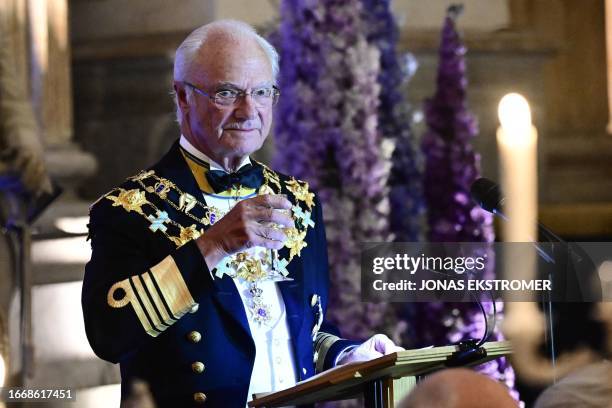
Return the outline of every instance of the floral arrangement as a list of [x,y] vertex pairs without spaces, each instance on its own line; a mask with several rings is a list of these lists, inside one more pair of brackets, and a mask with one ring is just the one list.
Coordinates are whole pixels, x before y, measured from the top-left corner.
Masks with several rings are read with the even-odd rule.
[[[286,0],[281,3],[281,24],[273,39],[282,55],[279,82],[283,94],[277,110],[275,133],[276,156],[273,161],[274,167],[309,182],[324,203],[324,216],[327,228],[332,282],[328,317],[339,326],[346,337],[365,338],[384,325],[388,305],[361,303],[359,296],[360,269],[358,264],[361,241],[414,241],[420,238],[419,216],[423,208],[423,197],[428,208],[429,239],[433,241],[462,241],[493,242],[492,217],[472,204],[468,189],[479,173],[479,157],[469,142],[478,133],[476,119],[468,112],[466,102],[465,49],[455,28],[456,8],[451,8],[443,29],[436,94],[426,104],[427,130],[421,147],[426,158],[424,174],[421,178],[419,157],[410,127],[410,107],[403,101],[402,88],[408,77],[395,50],[398,32],[387,0]],[[485,324],[481,311],[471,303],[441,304],[416,304],[405,313],[413,333],[419,333],[421,344],[445,344],[482,336]],[[515,374],[504,360],[489,362],[482,371],[513,386]],[[490,315],[493,303],[483,305]],[[490,340],[500,339],[499,332],[494,332]]]
[[380,87],[377,80],[380,70],[380,51],[368,41],[366,24],[361,0],[294,0],[281,3],[281,23],[277,42],[282,56],[279,83],[283,93],[277,111],[275,134],[276,155],[273,164],[277,169],[307,181],[323,202],[328,241],[331,286],[328,318],[337,324],[345,337],[366,338],[383,324],[387,304],[362,303],[360,297],[360,242],[387,240],[389,207],[387,185],[389,174],[389,149],[384,146],[378,130],[378,110]]
[[390,230],[396,242],[406,242],[417,241],[422,238],[422,215],[424,211],[421,166],[422,159],[411,126],[412,111],[404,95],[404,89],[412,74],[409,68],[409,55],[399,55],[396,49],[399,38],[399,28],[391,10],[391,0],[363,0],[367,21],[369,42],[380,50],[380,69],[378,80],[381,87],[378,112],[379,129],[383,137],[393,142],[392,165],[389,179],[390,221]]
[[[466,93],[467,84],[465,59],[466,49],[456,29],[455,22],[461,10],[459,6],[451,6],[444,24],[439,54],[439,63],[436,94],[425,102],[425,112],[428,129],[423,139],[422,148],[425,155],[424,194],[428,213],[427,218],[429,227],[428,239],[433,242],[493,242],[495,238],[492,223],[492,215],[479,208],[470,198],[470,186],[479,176],[479,157],[470,142],[478,133],[477,119],[468,111]],[[413,333],[419,335],[421,344],[447,344],[469,339],[480,339],[485,331],[485,319],[478,305],[471,303],[416,304],[412,311],[415,317],[412,324]],[[512,389],[514,385],[514,372],[504,358],[480,366],[480,371],[498,380],[503,381]],[[493,314],[493,302],[484,302],[483,306],[488,316]],[[488,340],[501,340],[501,334],[496,329]],[[497,313],[501,312],[503,303],[496,302]],[[431,322],[442,322],[438,326]]]

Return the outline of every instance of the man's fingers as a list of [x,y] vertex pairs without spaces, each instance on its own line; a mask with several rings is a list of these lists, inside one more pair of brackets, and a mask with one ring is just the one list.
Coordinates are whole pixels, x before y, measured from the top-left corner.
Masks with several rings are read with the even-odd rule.
[[292,209],[292,203],[287,199],[285,195],[271,194],[264,194],[250,199],[251,203],[257,206],[263,207],[267,207],[279,209]]
[[287,237],[282,231],[272,228],[260,226],[257,232],[258,237],[257,241],[257,245],[270,249],[280,249],[283,247]]
[[376,339],[375,348],[375,349],[381,353],[386,354],[388,354],[395,346],[393,342],[385,336],[380,336]]
[[270,249],[274,249],[279,250],[284,247],[284,243],[281,241],[268,239],[264,237],[258,237],[258,238],[252,241],[254,245],[265,248]]
[[355,351],[356,357],[360,358],[362,362],[363,361],[381,357],[384,354],[376,350],[372,350],[367,348],[363,348],[361,349],[357,348]]
[[373,336],[374,346],[375,350],[383,354],[390,354],[395,352],[400,351],[393,341],[383,334],[378,334]]
[[279,241],[284,243],[287,237],[286,236],[282,230],[275,229],[269,227],[261,226],[258,230],[257,234],[262,237],[268,240],[270,240]]
[[286,227],[294,227],[294,222],[291,217],[281,210],[269,208],[261,208],[256,210],[255,217],[255,221],[260,222],[269,222],[282,225]]
[[350,363],[367,361],[381,357],[383,354],[380,353],[374,350],[370,349],[366,347],[361,346],[354,349],[347,354],[342,360],[341,364],[345,364]]
[[376,334],[370,338],[365,342],[352,350],[348,354],[344,356],[339,364],[345,364],[358,361],[368,361],[385,355],[404,350],[403,348],[395,345],[393,341],[383,334]]
[[[244,248],[250,248],[258,246],[270,249],[282,249],[287,238],[283,228],[295,228],[295,223],[290,213],[292,206],[291,202],[283,195],[262,195],[244,200],[239,203],[221,220],[212,228],[223,225],[228,231],[221,239],[227,242],[233,242],[226,252],[233,253]],[[237,221],[232,227],[225,225],[225,218]]]

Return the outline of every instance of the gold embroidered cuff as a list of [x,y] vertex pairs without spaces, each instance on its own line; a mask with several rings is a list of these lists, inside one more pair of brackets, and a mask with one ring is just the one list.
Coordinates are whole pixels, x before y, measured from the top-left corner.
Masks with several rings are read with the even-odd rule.
[[[129,303],[131,304],[138,318],[147,334],[148,334],[156,338],[161,332],[153,328],[142,306],[140,301],[132,289],[129,278],[125,280],[115,283],[110,289],[107,295],[107,303],[114,308],[121,308],[125,306]],[[116,299],[114,295],[117,290],[123,290],[124,294],[122,298]]]
[[167,256],[158,264],[151,268],[151,273],[159,287],[162,296],[169,308],[172,315],[177,319],[181,318],[184,314],[190,311],[196,304],[190,293],[184,280],[174,260],[171,256]]
[[[130,303],[144,329],[149,335],[156,337],[174,323],[186,313],[198,305],[192,297],[182,276],[172,256],[168,256],[158,264],[151,268],[151,270],[116,283],[110,289],[107,296],[107,303],[114,308],[121,308]],[[124,296],[120,299],[115,299],[115,292],[120,289],[124,290]]]
[[319,332],[316,337],[314,345],[314,349],[316,358],[315,364],[316,372],[321,372],[323,371],[325,359],[328,352],[332,346],[336,341],[340,340],[340,338],[334,335],[322,332]]

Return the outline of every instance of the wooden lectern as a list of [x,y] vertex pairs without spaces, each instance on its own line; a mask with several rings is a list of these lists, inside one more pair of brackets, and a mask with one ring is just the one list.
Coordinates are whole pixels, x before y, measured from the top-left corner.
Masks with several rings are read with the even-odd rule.
[[498,358],[509,355],[511,351],[510,342],[506,341],[484,343],[478,350],[466,349],[460,345],[446,346],[396,352],[367,362],[350,364],[333,368],[297,384],[291,388],[273,393],[259,394],[249,403],[249,407],[279,407],[353,398],[364,395],[366,407],[394,407],[416,384],[417,377],[428,374],[443,368],[461,366],[474,366]]

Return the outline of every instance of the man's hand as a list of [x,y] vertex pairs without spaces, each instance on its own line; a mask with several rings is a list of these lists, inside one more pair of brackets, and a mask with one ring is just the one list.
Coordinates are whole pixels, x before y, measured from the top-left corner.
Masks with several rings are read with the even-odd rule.
[[240,202],[227,214],[208,229],[196,242],[210,270],[214,268],[220,260],[229,255],[254,246],[259,246],[271,249],[281,249],[287,237],[281,229],[274,228],[269,224],[277,224],[286,227],[294,227],[294,222],[287,210],[293,208],[291,203],[284,195],[261,195]]
[[366,341],[357,347],[353,349],[340,358],[337,365],[341,365],[356,362],[368,361],[385,355],[404,350],[404,348],[395,345],[393,341],[383,334],[376,334]]

